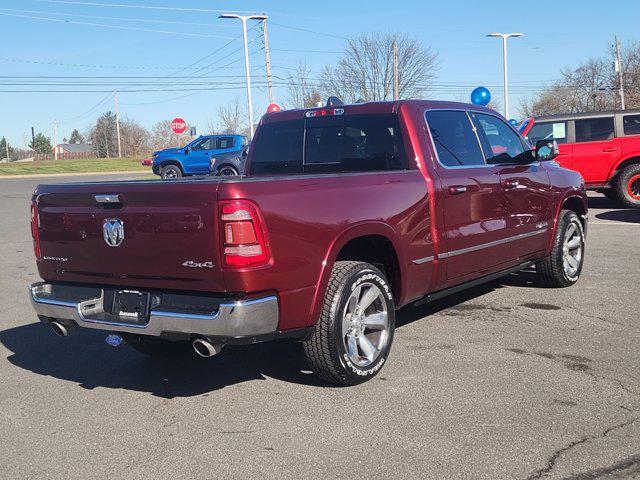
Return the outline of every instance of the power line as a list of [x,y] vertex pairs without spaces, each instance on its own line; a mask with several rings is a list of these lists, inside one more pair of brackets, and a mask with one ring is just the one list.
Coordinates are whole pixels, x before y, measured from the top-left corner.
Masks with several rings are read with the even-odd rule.
[[188,32],[181,32],[164,30],[150,29],[117,25],[113,25],[96,23],[54,18],[44,17],[30,15],[16,14],[0,12],[0,15],[5,16],[23,18],[69,24],[106,28],[136,31],[156,33],[172,35],[179,35],[195,37],[214,38],[230,39],[231,37]]
[[283,28],[293,30],[316,34],[317,35],[325,36],[345,40],[350,40],[350,38],[334,34],[327,33],[299,27],[290,26],[278,23],[271,21],[270,24]]
[[137,66],[115,65],[91,64],[84,64],[72,63],[58,62],[39,60],[15,59],[14,58],[0,57],[0,61],[7,62],[17,63],[38,64],[56,66],[86,68],[109,69],[138,70],[179,70],[182,68],[187,69],[198,68],[200,67],[159,66]]
[[[221,13],[227,10],[194,8],[176,7],[153,6],[145,5],[113,4],[109,3],[85,2],[65,0],[32,0],[40,3],[61,4],[75,5],[90,6],[103,7],[120,8],[141,9],[172,11],[197,12],[206,13],[204,12],[213,13]],[[241,11],[245,13],[255,13],[252,11]]]
[[211,26],[229,28],[232,26],[225,24],[217,24],[207,23],[189,22],[154,19],[142,19],[122,17],[100,16],[94,15],[67,13],[61,13],[48,11],[34,10],[25,10],[6,8],[0,8],[1,11],[14,12],[26,14],[38,14],[75,17],[84,18],[88,18],[108,20],[113,20],[144,23],[155,23],[179,25],[213,27]]
[[66,119],[61,120],[57,123],[64,124],[74,122],[80,120],[84,118],[96,110],[110,99],[113,94],[109,93],[108,95],[103,98],[95,105],[84,113],[80,115]]

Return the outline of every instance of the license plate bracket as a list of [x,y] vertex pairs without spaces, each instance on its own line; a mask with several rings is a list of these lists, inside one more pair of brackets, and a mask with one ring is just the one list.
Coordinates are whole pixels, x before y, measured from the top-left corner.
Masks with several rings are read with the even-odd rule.
[[150,294],[147,292],[143,292],[132,290],[114,290],[113,303],[111,313],[125,323],[145,324],[149,321],[150,299]]

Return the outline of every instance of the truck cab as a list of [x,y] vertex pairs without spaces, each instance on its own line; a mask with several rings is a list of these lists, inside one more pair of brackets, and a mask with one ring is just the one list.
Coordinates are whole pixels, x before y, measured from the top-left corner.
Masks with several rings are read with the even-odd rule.
[[231,153],[240,151],[247,144],[246,137],[239,135],[215,135],[201,136],[181,148],[170,148],[154,152],[152,159],[152,169],[155,174],[166,180],[195,175],[208,175],[210,171],[211,156]]

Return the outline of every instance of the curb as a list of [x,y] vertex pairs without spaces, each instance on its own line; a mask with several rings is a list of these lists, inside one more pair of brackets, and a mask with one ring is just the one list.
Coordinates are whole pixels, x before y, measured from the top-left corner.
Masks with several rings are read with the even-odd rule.
[[137,174],[148,174],[152,173],[151,171],[139,170],[133,171],[119,171],[97,172],[80,172],[58,173],[25,174],[11,175],[0,175],[0,180],[13,179],[19,179],[45,177],[55,177],[84,176],[107,175]]

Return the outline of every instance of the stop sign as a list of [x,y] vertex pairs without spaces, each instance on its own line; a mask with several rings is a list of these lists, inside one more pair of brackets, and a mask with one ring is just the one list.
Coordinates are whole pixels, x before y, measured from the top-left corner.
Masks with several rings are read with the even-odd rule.
[[179,135],[184,133],[187,129],[187,124],[184,119],[183,119],[179,117],[175,117],[171,122],[170,127],[171,129],[174,133]]

